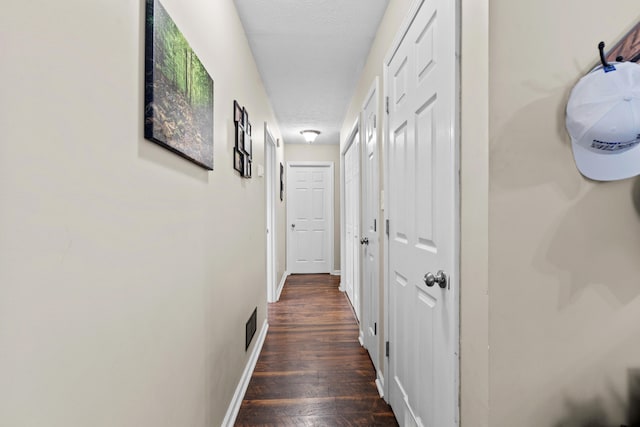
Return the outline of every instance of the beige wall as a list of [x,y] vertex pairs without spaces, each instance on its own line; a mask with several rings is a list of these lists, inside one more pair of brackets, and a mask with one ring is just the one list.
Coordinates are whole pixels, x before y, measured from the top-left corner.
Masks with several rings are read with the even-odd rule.
[[640,364],[640,343],[638,332],[640,321],[640,215],[633,202],[638,202],[638,178],[609,183],[590,182],[577,172],[564,126],[564,112],[568,94],[574,83],[598,62],[596,44],[602,39],[612,46],[640,17],[637,0],[615,0],[605,4],[595,0],[516,2],[508,0],[490,0],[490,211],[489,234],[490,320],[490,426],[501,427],[619,425],[625,422],[630,378],[637,381]]
[[[340,153],[338,144],[286,144],[284,149],[286,162],[299,161],[330,161],[334,163],[334,270],[340,270],[340,229],[341,225],[340,208]],[[287,195],[285,190],[285,202]]]
[[5,4],[0,19],[3,58],[0,69],[0,327],[0,426],[219,426],[248,358],[244,348],[245,322],[256,305],[260,329],[266,312],[264,178],[255,177],[256,165],[264,163],[262,132],[254,132],[254,179],[240,179],[232,169],[233,138],[232,103],[234,98],[247,107],[256,130],[267,120],[277,139],[279,132],[232,1],[162,1],[215,80],[215,170],[210,173],[143,138],[144,1],[70,0],[60,3],[36,0]]
[[460,421],[462,426],[489,427],[489,281],[488,270],[489,132],[489,0],[461,0],[459,15],[461,24],[459,38],[460,60],[460,229]]

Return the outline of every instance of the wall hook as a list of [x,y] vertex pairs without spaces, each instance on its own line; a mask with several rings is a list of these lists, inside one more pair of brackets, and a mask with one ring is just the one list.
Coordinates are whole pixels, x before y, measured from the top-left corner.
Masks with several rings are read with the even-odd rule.
[[601,62],[605,73],[607,72],[614,71],[615,67],[607,62],[604,52],[605,43],[602,40],[598,45],[599,53]]

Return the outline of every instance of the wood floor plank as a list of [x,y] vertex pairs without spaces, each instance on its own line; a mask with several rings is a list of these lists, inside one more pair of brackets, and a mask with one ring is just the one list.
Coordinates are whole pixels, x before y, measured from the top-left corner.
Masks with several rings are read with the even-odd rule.
[[358,342],[358,327],[351,308],[344,294],[338,290],[339,277],[327,275],[293,275],[288,277],[279,302],[269,305],[269,331],[237,418],[236,426],[398,426],[389,406],[379,397],[375,383],[375,371],[367,353]]

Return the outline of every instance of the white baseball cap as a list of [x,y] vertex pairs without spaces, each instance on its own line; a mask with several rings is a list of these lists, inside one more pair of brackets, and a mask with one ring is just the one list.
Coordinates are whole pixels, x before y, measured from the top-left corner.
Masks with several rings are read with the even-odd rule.
[[599,66],[580,79],[571,92],[566,111],[566,126],[571,138],[574,157],[577,168],[586,177],[601,181],[611,181],[629,178],[640,174],[640,65],[632,62],[611,63],[612,67],[606,68]]

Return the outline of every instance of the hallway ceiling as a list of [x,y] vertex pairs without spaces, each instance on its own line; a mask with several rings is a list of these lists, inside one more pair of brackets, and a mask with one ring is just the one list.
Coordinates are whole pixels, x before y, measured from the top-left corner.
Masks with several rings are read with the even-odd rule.
[[313,144],[339,144],[339,135],[345,115],[387,4],[389,0],[234,0],[256,62],[277,119],[284,143],[305,143],[300,131],[306,129],[315,129],[322,132]]

